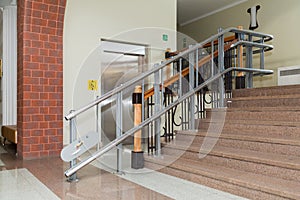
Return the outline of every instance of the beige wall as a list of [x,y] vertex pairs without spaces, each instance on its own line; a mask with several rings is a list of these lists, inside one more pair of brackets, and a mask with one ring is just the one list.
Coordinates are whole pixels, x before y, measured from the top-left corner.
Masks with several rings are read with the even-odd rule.
[[[176,0],[129,0],[125,1],[115,0],[69,0],[66,7],[64,27],[64,112],[66,114],[72,109],[74,109],[74,88],[77,78],[81,76],[80,71],[82,67],[83,63],[87,63],[91,66],[100,66],[97,59],[86,62],[86,58],[91,54],[100,43],[100,39],[110,39],[143,44],[148,45],[154,49],[151,53],[150,63],[159,62],[164,56],[162,50],[168,48],[175,50],[176,46]],[[83,101],[82,105],[93,100],[93,94],[86,95],[87,91],[83,91],[83,94],[75,98]],[[90,73],[90,77],[86,77],[86,86],[82,86],[87,89],[87,80],[92,79],[99,79],[99,70]],[[68,143],[68,122],[64,121],[64,143]],[[167,42],[162,40],[162,34],[169,34],[169,39]],[[90,126],[85,127],[94,128],[94,125]],[[154,28],[144,28],[146,27],[156,27]],[[84,130],[87,132],[90,130]]]
[[246,12],[248,8],[257,5],[261,5],[261,8],[258,12],[258,19],[259,27],[256,31],[274,35],[274,39],[271,44],[273,44],[275,48],[271,53],[267,53],[265,59],[265,68],[274,70],[275,74],[267,77],[260,77],[255,79],[255,86],[264,86],[277,85],[277,67],[287,66],[300,65],[300,47],[298,39],[300,35],[300,0],[250,0],[239,5],[200,20],[182,27],[179,27],[179,31],[188,35],[198,41],[201,41],[210,36],[216,33],[219,27],[226,28],[241,25],[246,29],[248,29],[250,21],[250,15]]

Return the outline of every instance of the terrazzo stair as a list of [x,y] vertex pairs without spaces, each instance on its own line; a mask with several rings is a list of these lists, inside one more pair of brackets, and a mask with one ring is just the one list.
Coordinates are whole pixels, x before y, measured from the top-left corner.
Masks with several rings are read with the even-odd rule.
[[163,146],[160,157],[150,156],[146,158],[146,166],[168,174],[189,180],[251,199],[300,199],[300,85],[294,86],[287,86],[253,89],[238,90],[234,91],[229,108],[207,110],[207,119],[199,119],[195,122],[199,125],[198,130],[182,131],[177,131],[175,140]]
[[289,85],[287,86],[281,86],[265,87],[257,88],[243,89],[235,90],[233,94],[232,95],[233,98],[242,97],[251,97],[266,96],[289,95],[300,94],[300,85]]
[[292,107],[296,105],[300,105],[300,86],[298,85],[294,85],[292,86],[281,86],[264,88],[250,89],[237,90],[233,93],[232,98],[229,102],[228,106],[231,107],[275,107],[290,106]]

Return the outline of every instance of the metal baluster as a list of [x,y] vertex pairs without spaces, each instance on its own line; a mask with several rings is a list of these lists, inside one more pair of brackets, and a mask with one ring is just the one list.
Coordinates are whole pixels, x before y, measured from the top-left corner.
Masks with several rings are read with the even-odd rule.
[[[214,40],[212,40],[211,43],[211,71],[210,75],[211,75],[210,77],[212,78],[213,77],[215,73],[214,66]],[[211,100],[211,105],[213,109],[215,106],[215,102],[216,98],[215,97],[215,93],[212,89]],[[212,83],[212,87],[213,85],[215,83]],[[212,88],[213,90],[213,87]]]
[[182,58],[180,58],[179,61],[179,88],[178,86],[179,90],[179,99],[182,95]]
[[[172,117],[171,124],[172,122],[171,127],[172,131],[171,129],[172,136],[171,136],[173,140],[174,138],[174,119],[173,110],[175,109],[174,107],[171,111],[171,119]],[[171,101],[173,104],[173,95],[171,95]]]
[[[151,136],[152,134],[151,138],[152,136],[151,142],[152,140],[152,148],[153,146],[152,150],[152,154],[154,150],[154,154],[155,153],[157,148],[156,145],[156,138],[155,127],[154,122],[151,122]],[[153,116],[153,115],[155,111],[154,112],[154,107],[155,105],[153,96],[151,96],[151,104],[152,102],[151,111],[151,116]]]
[[[245,67],[249,68],[252,68],[252,56],[253,58],[252,46],[248,46],[246,52],[246,60],[247,66]],[[246,76],[247,84],[247,88],[252,88],[253,86],[253,74],[251,73],[247,73]],[[250,34],[248,37],[249,42],[252,42],[252,37]]]
[[196,64],[195,62],[196,74],[196,87],[198,87],[199,83],[199,74],[200,74],[199,70],[199,66],[197,65],[199,65],[198,60],[199,62],[199,49],[197,49],[196,52],[196,56],[195,60]]
[[[218,71],[220,72],[224,71],[224,35],[221,35],[218,39]],[[224,87],[224,79],[222,76],[219,80],[219,107],[224,107],[224,94],[225,96]],[[221,27],[218,31],[218,32],[222,32],[222,31]]]
[[144,99],[145,87],[145,82],[143,78],[142,83],[142,123],[145,119],[145,103]]
[[211,44],[211,77],[213,77],[215,73],[214,70],[214,41],[212,41]]
[[[154,105],[154,113],[158,113],[160,110],[160,102],[161,104],[159,83],[160,77],[159,79],[160,74],[159,74],[161,70],[154,72]],[[160,136],[161,124],[161,120],[159,117],[156,121],[155,119],[155,131],[156,139],[155,143],[156,149],[156,155],[160,155],[161,146],[160,141]]]
[[[164,134],[165,142],[169,141],[168,140],[167,138],[168,136],[168,124],[167,113],[164,114],[165,119],[164,128]],[[164,93],[165,98],[164,96],[165,102],[165,106],[167,106],[167,99],[166,95],[168,94]]]
[[[151,126],[151,122],[148,126],[148,139],[147,137],[148,145],[148,153],[149,155],[152,146],[151,141],[151,130],[150,132]],[[151,98],[150,96],[147,100],[147,118],[151,117],[150,116],[150,98]]]
[[[156,149],[154,142],[155,144],[155,135],[154,130],[153,123],[152,121],[149,125],[148,132],[148,137],[149,135],[148,140],[149,141],[148,144],[149,144],[148,149],[150,153],[150,150],[152,154]],[[148,118],[150,118],[153,114],[153,97],[151,97],[153,96],[149,97],[148,102],[148,109],[149,107],[148,114]]]
[[[196,87],[200,86],[199,85],[199,77],[201,74],[199,70],[199,49],[197,49],[196,52],[196,59],[195,57],[196,63],[195,62],[196,66]],[[197,101],[198,102],[194,105],[197,106],[197,109],[196,114],[198,119],[199,117],[199,105],[200,107],[199,100],[199,92],[195,93]],[[202,52],[201,50],[200,52]]]
[[[182,96],[182,58],[180,58],[179,61],[179,85],[178,89],[179,95],[178,99],[179,98]],[[184,114],[183,111],[183,101],[181,104],[181,129],[184,130],[183,115]]]
[[[117,94],[116,109],[116,138],[119,138],[121,135],[122,137],[123,126],[123,122],[122,124],[123,118],[122,120],[123,115],[122,104],[122,91]],[[118,145],[117,146],[117,173],[122,173],[122,150],[123,148],[122,143]]]
[[[99,132],[99,104],[97,104],[96,107],[96,132],[97,132],[99,136],[98,137],[98,141],[96,149],[98,151],[100,148],[101,138],[101,134]],[[100,96],[95,97],[97,98]]]
[[[260,69],[264,69],[264,48],[261,48],[260,53]],[[264,38],[263,36],[260,42],[262,43],[260,44],[264,44]]]
[[[194,68],[195,66],[195,52],[193,52],[189,54],[189,89],[190,91],[194,90],[195,84],[194,76],[195,76]],[[190,97],[189,110],[189,120],[188,118],[189,124],[189,129],[191,130],[195,129],[195,109],[194,96],[192,96]],[[192,46],[189,47],[192,48]]]

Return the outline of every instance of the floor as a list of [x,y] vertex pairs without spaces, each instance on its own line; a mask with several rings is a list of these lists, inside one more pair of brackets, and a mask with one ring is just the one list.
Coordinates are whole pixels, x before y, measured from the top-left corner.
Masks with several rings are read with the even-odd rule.
[[[64,163],[60,158],[50,158],[38,160],[20,160],[15,157],[13,147],[8,145],[5,150],[1,145],[0,150],[0,200],[35,199],[92,199],[129,200],[138,200],[145,199],[145,200],[190,199],[242,199],[242,198],[223,192],[192,183],[184,180],[168,176],[157,172],[143,171],[136,173],[125,167],[129,163],[123,162],[125,174],[119,175],[112,173],[114,169],[108,166],[113,165],[113,159],[109,156],[104,157],[102,160],[98,160],[91,165],[86,166],[76,174],[81,179],[77,182],[69,183],[64,175],[64,171],[68,168],[68,163]],[[124,159],[126,162],[128,156],[125,151]],[[113,151],[110,155],[115,156]]]

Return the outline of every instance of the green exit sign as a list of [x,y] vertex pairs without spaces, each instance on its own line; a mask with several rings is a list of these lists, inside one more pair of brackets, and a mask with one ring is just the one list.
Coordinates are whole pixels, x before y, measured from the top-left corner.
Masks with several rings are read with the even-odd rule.
[[163,34],[162,37],[163,42],[164,41],[168,41],[168,35],[167,34]]

